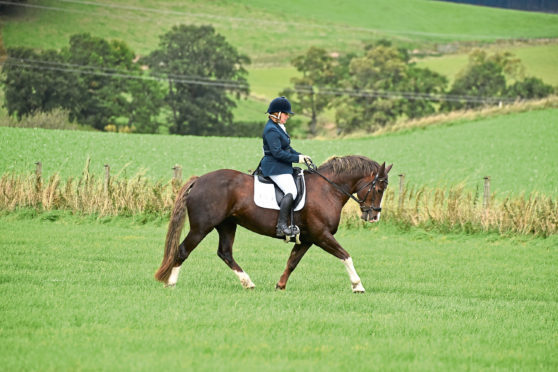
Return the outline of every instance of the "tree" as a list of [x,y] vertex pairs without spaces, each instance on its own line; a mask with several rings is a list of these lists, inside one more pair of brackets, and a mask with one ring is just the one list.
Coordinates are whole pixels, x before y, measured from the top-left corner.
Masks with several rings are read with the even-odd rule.
[[291,100],[296,113],[311,116],[309,130],[312,136],[317,134],[317,117],[328,105],[332,99],[332,95],[321,94],[323,90],[336,86],[338,79],[337,71],[338,67],[338,63],[323,49],[315,47],[311,47],[305,54],[294,58],[291,63],[298,71],[302,73],[302,77],[295,77],[290,80],[294,84],[294,88],[289,88],[280,93],[280,95],[288,96]]
[[403,113],[405,101],[402,97],[390,96],[389,92],[395,92],[406,81],[408,73],[407,68],[407,56],[395,48],[381,44],[369,47],[367,53],[362,57],[352,58],[349,68],[350,77],[346,84],[346,88],[354,93],[347,96],[341,97],[336,103],[336,120],[339,132],[348,132],[358,129],[370,131],[387,124]]
[[416,118],[435,113],[437,108],[434,105],[438,100],[431,96],[441,95],[445,92],[448,82],[447,78],[438,73],[426,68],[419,68],[412,64],[408,66],[407,75],[407,81],[401,84],[400,90],[409,93],[403,106],[403,113],[410,118]]
[[54,50],[46,50],[42,52],[37,52],[29,48],[17,47],[8,49],[9,58],[5,62],[2,70],[5,96],[5,106],[9,115],[15,115],[19,120],[24,116],[33,114],[39,111],[48,112],[58,107],[70,109],[74,101],[74,97],[78,92],[76,75],[64,68],[64,56]]
[[552,94],[554,92],[554,88],[549,85],[544,83],[541,79],[533,77],[528,77],[521,81],[517,81],[512,85],[507,88],[506,92],[506,96],[510,98],[517,99],[525,99],[542,98]]
[[512,53],[497,53],[489,57],[485,51],[475,50],[470,54],[468,65],[457,76],[448,95],[453,96],[451,101],[442,102],[441,110],[448,111],[465,108],[474,108],[489,103],[498,103],[497,98],[502,97],[506,90],[506,76],[513,77],[518,79],[522,78],[524,69],[519,59],[513,58]]
[[121,123],[140,132],[157,132],[158,124],[155,119],[162,104],[162,88],[158,81],[144,80],[139,66],[134,61],[134,53],[121,41],[109,41],[86,34],[79,34],[71,36],[69,48],[64,48],[60,51],[50,50],[38,52],[28,48],[12,48],[2,71],[4,77],[5,105],[10,115],[15,115],[20,119],[37,111],[48,112],[56,108],[68,109],[71,120],[90,125],[98,129],[104,129],[109,123],[116,124]]
[[158,115],[161,103],[161,85],[156,81],[141,80],[142,74],[140,67],[134,60],[135,54],[124,42],[116,40],[108,41],[85,33],[71,36],[69,49],[65,51],[68,55],[68,61],[80,69],[79,80],[80,92],[75,103],[72,108],[72,115],[81,123],[92,125],[98,129],[102,129],[110,123],[114,124],[120,120],[130,125],[135,125],[140,131],[155,132],[154,118]]
[[241,54],[210,26],[179,25],[174,27],[160,38],[159,48],[144,59],[154,76],[165,76],[168,82],[168,93],[165,99],[171,109],[172,114],[170,131],[177,134],[216,135],[223,133],[225,127],[232,125],[232,110],[236,104],[227,94],[248,95],[249,89],[245,77],[246,71],[242,65],[249,63],[248,57]]

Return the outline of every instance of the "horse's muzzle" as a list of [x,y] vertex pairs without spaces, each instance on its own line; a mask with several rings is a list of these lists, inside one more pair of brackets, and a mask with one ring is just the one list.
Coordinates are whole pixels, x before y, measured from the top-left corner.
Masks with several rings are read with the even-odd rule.
[[380,221],[379,220],[379,212],[369,211],[362,213],[361,217],[364,221],[372,223]]

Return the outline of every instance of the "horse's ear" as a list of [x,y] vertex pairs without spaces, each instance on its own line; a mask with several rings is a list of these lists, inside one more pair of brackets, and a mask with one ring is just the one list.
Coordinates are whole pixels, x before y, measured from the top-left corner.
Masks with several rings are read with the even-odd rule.
[[380,169],[378,171],[378,175],[382,175],[382,177],[385,173],[384,174],[385,170],[385,161],[380,167]]
[[389,165],[385,170],[385,173],[383,174],[387,175],[392,168],[393,164]]

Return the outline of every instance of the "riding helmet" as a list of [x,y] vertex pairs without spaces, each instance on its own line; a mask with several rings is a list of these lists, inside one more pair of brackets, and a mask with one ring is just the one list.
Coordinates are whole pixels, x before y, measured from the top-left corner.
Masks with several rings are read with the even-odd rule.
[[287,114],[292,115],[294,114],[291,110],[291,105],[287,98],[286,99],[283,95],[282,97],[278,97],[272,100],[268,108],[266,113],[271,113],[280,112],[289,113]]

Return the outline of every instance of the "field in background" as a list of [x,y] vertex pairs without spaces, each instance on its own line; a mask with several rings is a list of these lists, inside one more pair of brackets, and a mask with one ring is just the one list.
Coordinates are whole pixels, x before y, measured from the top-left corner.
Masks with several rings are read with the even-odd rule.
[[[492,177],[492,190],[500,194],[537,191],[550,196],[558,194],[558,177],[555,171],[558,155],[556,121],[558,109],[548,109],[467,121],[459,121],[447,124],[369,138],[329,140],[293,140],[293,147],[311,156],[318,165],[332,155],[360,154],[381,162],[394,163],[391,180],[393,187],[397,187],[397,174],[405,173],[408,184],[418,186],[441,187],[465,181],[468,189],[482,188],[483,176]],[[103,176],[104,164],[110,164],[113,173],[129,178],[140,172],[150,179],[169,180],[173,174],[171,168],[176,164],[182,165],[184,178],[194,174],[199,175],[221,168],[230,168],[242,171],[254,170],[262,155],[260,138],[239,138],[144,135],[10,128],[0,127],[0,173],[33,173],[37,161],[42,161],[44,177],[48,178],[57,171],[63,179],[80,176],[87,158],[91,157],[91,173]]]
[[[487,47],[485,50],[490,53],[499,52],[510,52],[520,59],[525,67],[525,75],[538,77],[548,84],[558,86],[558,71],[556,65],[556,61],[558,58],[558,43],[551,43],[551,44],[524,46],[497,46]],[[468,63],[468,53],[461,53],[457,54],[451,54],[438,57],[430,57],[417,60],[417,66],[429,68],[442,74],[448,77],[451,83],[455,78],[457,73],[461,71]]]
[[50,0],[46,1],[30,1],[29,3],[63,10],[34,9],[30,8],[20,17],[6,21],[3,30],[5,46],[19,45],[40,48],[59,48],[67,45],[69,36],[77,32],[88,32],[109,39],[116,38],[124,40],[138,53],[144,55],[158,46],[158,36],[177,23],[211,24],[242,52],[249,55],[256,64],[269,63],[282,64],[311,45],[320,46],[332,51],[343,52],[359,49],[363,41],[387,37],[410,46],[472,40],[485,42],[501,39],[558,37],[557,16],[532,12],[523,12],[430,1],[402,0],[398,1],[380,0],[370,4],[355,0],[347,0],[341,6],[338,2],[313,0],[301,2],[294,0],[282,1],[280,13],[290,15],[279,19],[277,6],[261,0],[223,1],[218,3],[190,1],[173,4],[163,4],[150,0],[113,2],[100,0],[95,7],[91,2]]
[[185,263],[176,289],[164,289],[152,276],[162,257],[165,226],[132,224],[120,219],[97,222],[53,214],[30,220],[22,214],[0,217],[0,250],[2,314],[0,321],[0,361],[4,369],[59,370],[121,369],[150,370],[163,368],[216,370],[240,368],[294,370],[349,369],[478,370],[483,369],[556,370],[558,294],[554,285],[558,280],[557,235],[546,239],[503,239],[493,235],[437,235],[414,229],[405,232],[381,222],[366,230],[341,230],[336,236],[352,256],[367,293],[354,296],[344,266],[332,256],[313,246],[291,277],[286,292],[275,292],[274,286],[284,268],[291,245],[240,230],[235,241],[235,257],[257,285],[254,291],[244,291],[233,273],[216,255],[217,233],[211,233]]

